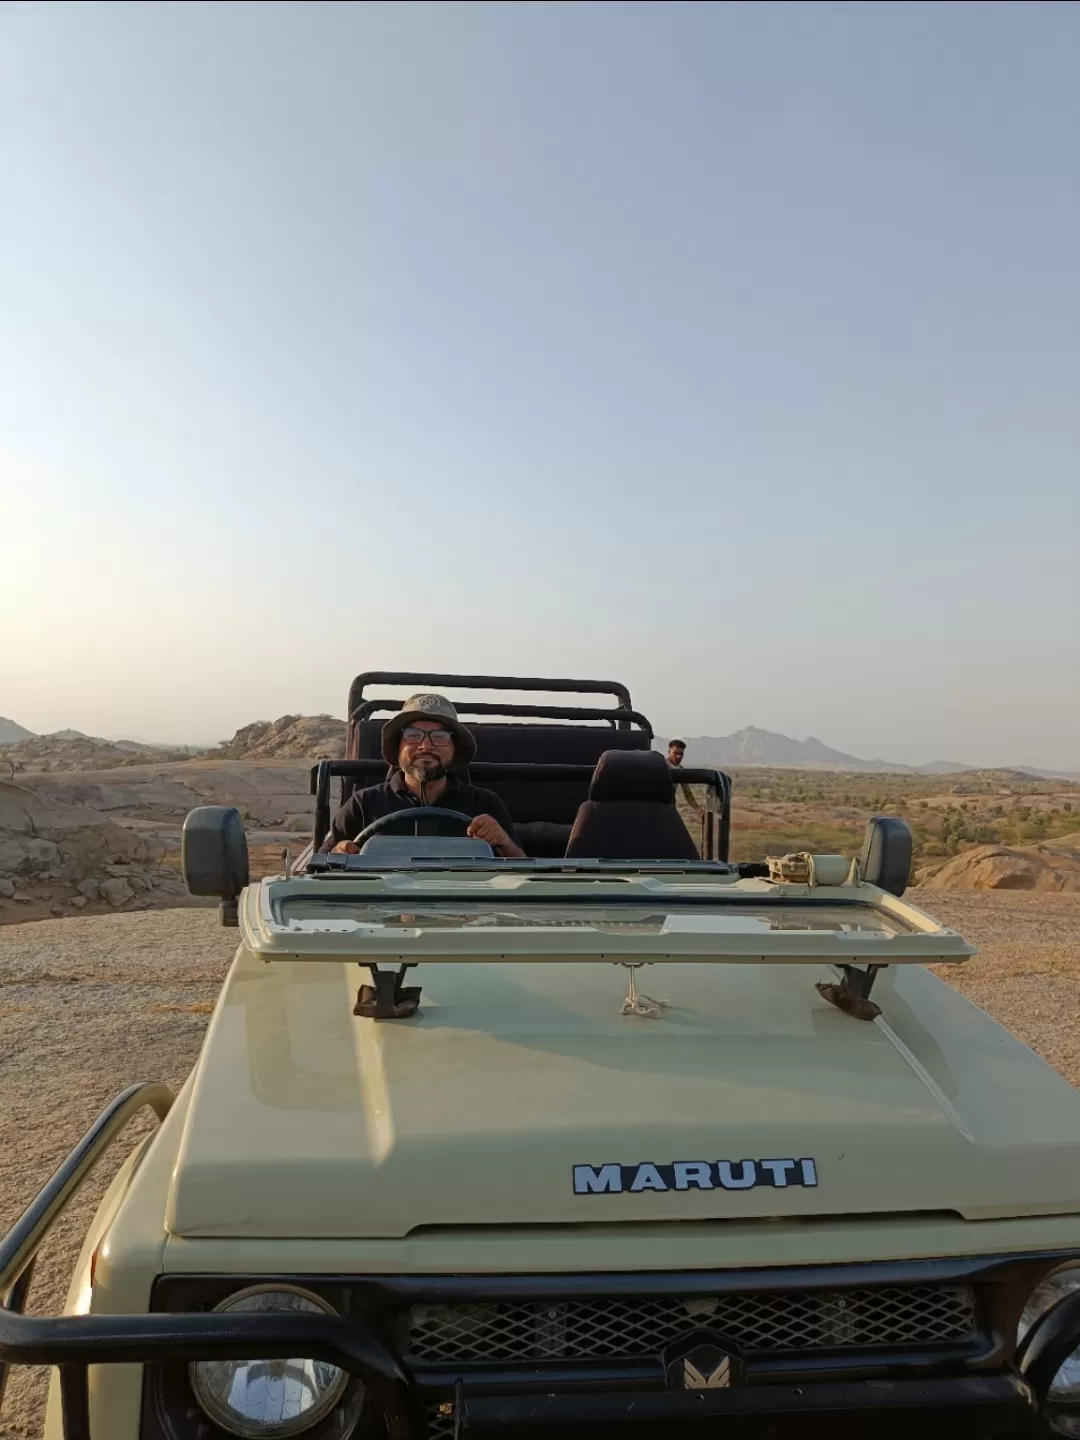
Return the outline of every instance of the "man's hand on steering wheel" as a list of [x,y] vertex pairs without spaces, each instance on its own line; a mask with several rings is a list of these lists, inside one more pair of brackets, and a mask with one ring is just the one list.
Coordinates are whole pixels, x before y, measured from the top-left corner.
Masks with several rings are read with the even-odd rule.
[[463,814],[438,807],[422,807],[417,813],[408,810],[392,812],[369,825],[355,840],[342,840],[333,847],[331,853],[359,854],[363,842],[372,834],[394,829],[430,814],[451,819],[461,824],[463,832],[469,836],[487,842],[495,852],[505,858],[524,858],[524,852],[512,841],[507,833],[492,816],[485,814],[470,818]]
[[520,857],[521,853],[504,830],[494,818],[486,813],[474,817],[467,831],[468,836],[486,841],[499,855]]

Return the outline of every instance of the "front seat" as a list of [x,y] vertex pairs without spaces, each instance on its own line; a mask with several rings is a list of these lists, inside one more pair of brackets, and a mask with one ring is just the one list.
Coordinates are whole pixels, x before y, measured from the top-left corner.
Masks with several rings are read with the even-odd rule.
[[674,806],[671,774],[665,757],[654,751],[608,751],[601,755],[590,784],[588,799],[579,806],[565,853],[566,858],[693,860],[700,858],[698,848]]

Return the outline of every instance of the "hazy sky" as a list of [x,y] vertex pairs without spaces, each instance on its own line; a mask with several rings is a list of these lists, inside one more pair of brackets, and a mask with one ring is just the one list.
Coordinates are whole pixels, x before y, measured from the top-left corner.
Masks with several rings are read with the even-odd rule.
[[897,760],[1024,761],[1080,769],[1080,261],[1080,6],[1029,4],[195,4],[6,4],[0,12],[0,712],[30,727],[203,740],[284,712],[343,711],[350,675],[374,666],[615,676],[663,732],[722,733],[750,723]]

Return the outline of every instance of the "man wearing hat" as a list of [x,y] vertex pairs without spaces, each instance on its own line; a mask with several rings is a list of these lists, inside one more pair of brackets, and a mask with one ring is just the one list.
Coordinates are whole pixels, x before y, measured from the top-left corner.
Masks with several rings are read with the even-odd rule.
[[459,720],[454,705],[442,695],[421,692],[405,701],[400,712],[385,723],[381,735],[381,752],[392,770],[385,783],[354,792],[337,813],[321,849],[349,853],[359,853],[353,838],[379,817],[419,806],[438,806],[460,811],[473,817],[467,832],[470,837],[487,841],[498,856],[524,859],[524,851],[517,845],[510,816],[500,798],[493,792],[464,782],[459,776],[476,755],[474,736]]

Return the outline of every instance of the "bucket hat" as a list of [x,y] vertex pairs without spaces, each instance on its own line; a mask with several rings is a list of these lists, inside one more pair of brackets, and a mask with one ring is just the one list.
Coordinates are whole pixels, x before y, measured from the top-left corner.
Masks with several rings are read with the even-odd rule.
[[437,721],[453,734],[455,743],[453,758],[446,768],[451,771],[463,770],[476,756],[476,743],[472,733],[460,722],[454,704],[442,695],[431,692],[422,692],[410,697],[403,704],[401,711],[386,722],[381,733],[382,754],[388,765],[397,766],[401,731],[417,720]]

